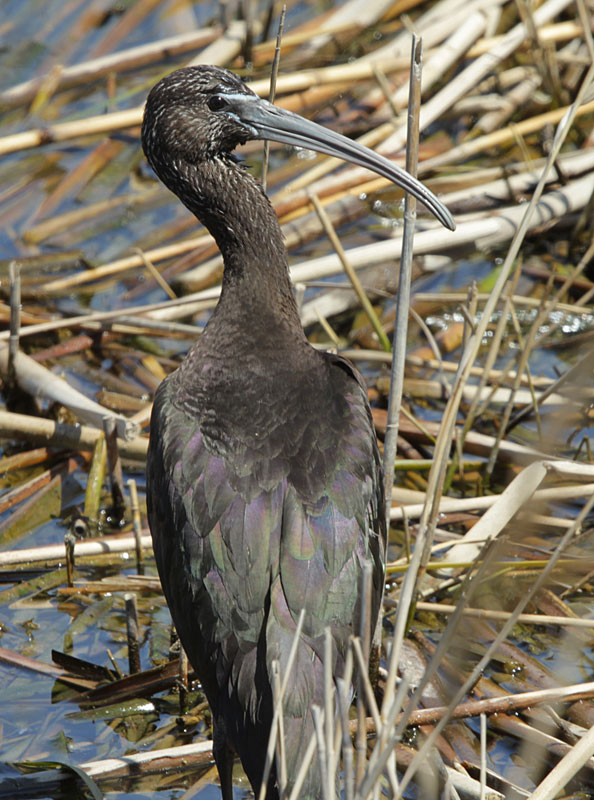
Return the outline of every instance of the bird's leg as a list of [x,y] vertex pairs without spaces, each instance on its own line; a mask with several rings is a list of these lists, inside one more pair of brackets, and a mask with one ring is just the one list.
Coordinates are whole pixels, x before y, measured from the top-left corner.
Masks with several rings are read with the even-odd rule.
[[233,750],[229,745],[227,738],[224,732],[224,723],[218,723],[215,719],[213,729],[213,754],[218,770],[222,795],[222,800],[233,800],[233,794],[232,777],[235,754]]

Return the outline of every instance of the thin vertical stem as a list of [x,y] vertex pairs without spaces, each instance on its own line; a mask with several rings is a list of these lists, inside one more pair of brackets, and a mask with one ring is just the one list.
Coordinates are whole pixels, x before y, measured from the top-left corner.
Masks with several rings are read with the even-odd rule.
[[[279,702],[274,704],[274,713],[270,731],[268,745],[262,779],[262,784],[258,796],[258,800],[264,800],[269,776],[277,741],[279,725],[279,719],[282,709],[282,704]],[[303,608],[300,612],[288,657],[284,676],[282,676],[282,681],[279,697],[281,701],[287,689],[291,673],[295,660],[300,640],[305,614]],[[313,758],[313,749],[309,759]],[[311,740],[315,745],[315,740]]]
[[324,712],[315,704],[312,708],[312,712],[315,734],[318,746],[318,757],[319,767],[322,778],[322,784],[323,790],[322,794],[323,800],[332,800],[332,795],[328,795],[327,770],[328,764],[327,760],[326,743],[324,737]]
[[[269,98],[269,102],[274,103],[276,92],[276,85],[280,60],[281,44],[286,14],[286,5],[283,4],[281,11],[271,72]],[[270,141],[264,142],[264,151],[262,171],[262,186],[265,193],[267,186],[267,176],[269,160],[270,146]]]
[[74,558],[75,538],[72,532],[68,531],[65,535],[64,539],[66,554],[67,582],[68,587],[73,587],[74,563]]
[[[406,345],[408,310],[410,299],[410,266],[412,258],[412,242],[416,212],[416,201],[410,194],[406,194],[405,207],[405,222],[394,335],[390,394],[384,451],[384,464],[386,492],[387,520],[390,519],[391,498],[398,431],[399,412],[403,386]],[[420,106],[420,81],[422,57],[422,41],[413,34],[408,118],[409,124],[407,147],[407,170],[415,176],[418,150],[418,114]],[[389,708],[392,702],[401,642],[403,637],[409,609],[399,606],[395,626],[390,658],[383,709]]]
[[129,669],[130,674],[134,674],[140,672],[141,668],[139,645],[139,628],[137,608],[137,599],[135,593],[126,593],[124,598],[125,602],[127,630]]
[[[399,414],[403,389],[411,279],[414,229],[416,218],[416,200],[410,193],[406,193],[402,250],[396,307],[396,315],[392,349],[393,353],[387,422],[384,449],[384,463],[386,498],[386,514],[388,521],[391,505],[391,496],[394,477],[394,463],[396,455],[397,445]],[[406,168],[409,173],[416,177],[417,171],[419,127],[419,118],[421,99],[422,40],[413,34],[412,44],[408,120]]]
[[334,702],[333,679],[333,644],[331,631],[329,627],[325,627],[324,650],[324,701],[327,765],[328,795],[332,798],[335,794],[336,776],[336,769],[334,743]]
[[345,800],[353,800],[354,792],[353,750],[349,727],[349,716],[348,711],[350,703],[350,688],[342,679],[337,678],[338,699],[342,736],[343,769],[344,781],[344,796]]
[[93,454],[88,474],[87,484],[85,492],[84,511],[84,516],[89,520],[94,522],[98,520],[107,457],[106,440],[104,435],[100,435],[97,439],[93,449]]
[[276,745],[276,759],[280,798],[285,796],[287,780],[284,725],[283,700],[281,686],[280,665],[278,660],[274,660],[271,665],[272,669],[272,678],[273,700],[275,708],[279,710],[278,717],[278,729]]
[[360,637],[364,662],[359,668],[357,687],[357,721],[356,752],[357,756],[356,767],[356,780],[358,785],[362,779],[365,769],[367,750],[366,711],[364,696],[365,692],[364,683],[368,667],[371,635],[370,629],[372,569],[370,562],[366,561],[363,568],[361,586]]
[[242,4],[244,17],[246,26],[245,33],[245,39],[243,43],[243,57],[246,64],[252,63],[253,54],[254,34],[254,16],[255,12],[253,0],[245,0]]
[[487,734],[487,719],[486,714],[481,713],[480,718],[480,800],[485,800],[486,792],[486,780],[487,758],[486,754]]
[[[386,434],[384,445],[384,461],[386,509],[386,518],[389,525],[394,472],[394,463],[396,457],[400,408],[403,390],[411,283],[414,229],[416,218],[416,199],[407,192],[405,200],[404,226],[393,345],[393,353]],[[413,34],[411,50],[411,65],[409,91],[406,166],[407,171],[416,177],[418,156],[419,122],[421,99],[422,40]],[[410,603],[420,556],[415,550],[412,562],[413,568],[406,577],[394,627],[386,688],[382,709],[383,719],[394,700],[394,690],[401,646],[408,618]],[[389,757],[388,771],[393,777],[396,773],[394,754]],[[385,746],[388,729],[384,724],[380,738],[380,746]],[[408,586],[408,592],[403,591]]]
[[131,478],[127,482],[130,495],[130,499],[135,540],[136,559],[137,565],[137,571],[139,575],[144,575],[144,559],[142,543],[142,530],[139,503],[136,483],[135,479]]
[[109,466],[110,481],[113,503],[119,514],[124,510],[125,504],[123,486],[123,476],[117,440],[116,422],[113,417],[105,416],[103,419],[103,424],[107,448],[107,458]]

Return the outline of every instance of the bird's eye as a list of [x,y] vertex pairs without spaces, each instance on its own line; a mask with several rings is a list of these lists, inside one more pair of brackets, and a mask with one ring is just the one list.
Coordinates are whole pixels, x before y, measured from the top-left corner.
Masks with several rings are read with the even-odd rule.
[[227,100],[221,95],[214,95],[210,97],[207,103],[210,110],[213,111],[219,111],[225,109],[228,105]]

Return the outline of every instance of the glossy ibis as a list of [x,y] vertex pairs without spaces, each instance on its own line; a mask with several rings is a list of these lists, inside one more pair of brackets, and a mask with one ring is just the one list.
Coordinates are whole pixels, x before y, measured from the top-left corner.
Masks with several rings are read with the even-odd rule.
[[[325,627],[332,631],[334,675],[340,676],[350,635],[357,632],[363,562],[371,561],[373,578],[371,621],[375,627],[382,595],[386,533],[381,466],[365,388],[356,370],[342,357],[315,351],[304,336],[289,277],[286,253],[277,217],[259,183],[232,156],[235,146],[250,139],[267,139],[317,150],[369,168],[411,191],[448,227],[454,228],[450,213],[423,185],[382,157],[340,135],[259,99],[240,79],[224,69],[199,65],[177,70],[160,81],[148,95],[142,131],[143,149],[156,174],[212,233],[225,259],[221,298],[204,331],[179,368],[157,390],[151,422],[147,491],[150,527],[162,586],[181,642],[202,683],[213,713],[214,749],[224,800],[232,798],[231,776],[234,754],[238,754],[255,792],[259,791],[272,713],[271,662],[277,659],[283,675],[301,609],[306,612],[284,711],[289,786],[313,732],[311,705],[323,705],[322,659]],[[313,765],[301,796],[321,796],[319,768]],[[277,796],[274,775],[268,784],[269,797]]]

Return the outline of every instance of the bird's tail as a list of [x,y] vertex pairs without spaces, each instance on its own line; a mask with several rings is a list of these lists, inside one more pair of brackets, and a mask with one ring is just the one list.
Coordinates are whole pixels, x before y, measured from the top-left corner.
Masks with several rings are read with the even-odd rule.
[[[305,755],[312,740],[316,736],[311,712],[308,712],[303,719],[285,717],[283,721],[284,734],[283,750],[284,748],[288,794],[292,792],[302,767]],[[323,787],[323,777],[316,747],[314,756],[306,770],[305,777],[299,793],[300,800],[318,800],[324,796]],[[281,757],[277,756],[277,782],[280,786],[279,762]]]

